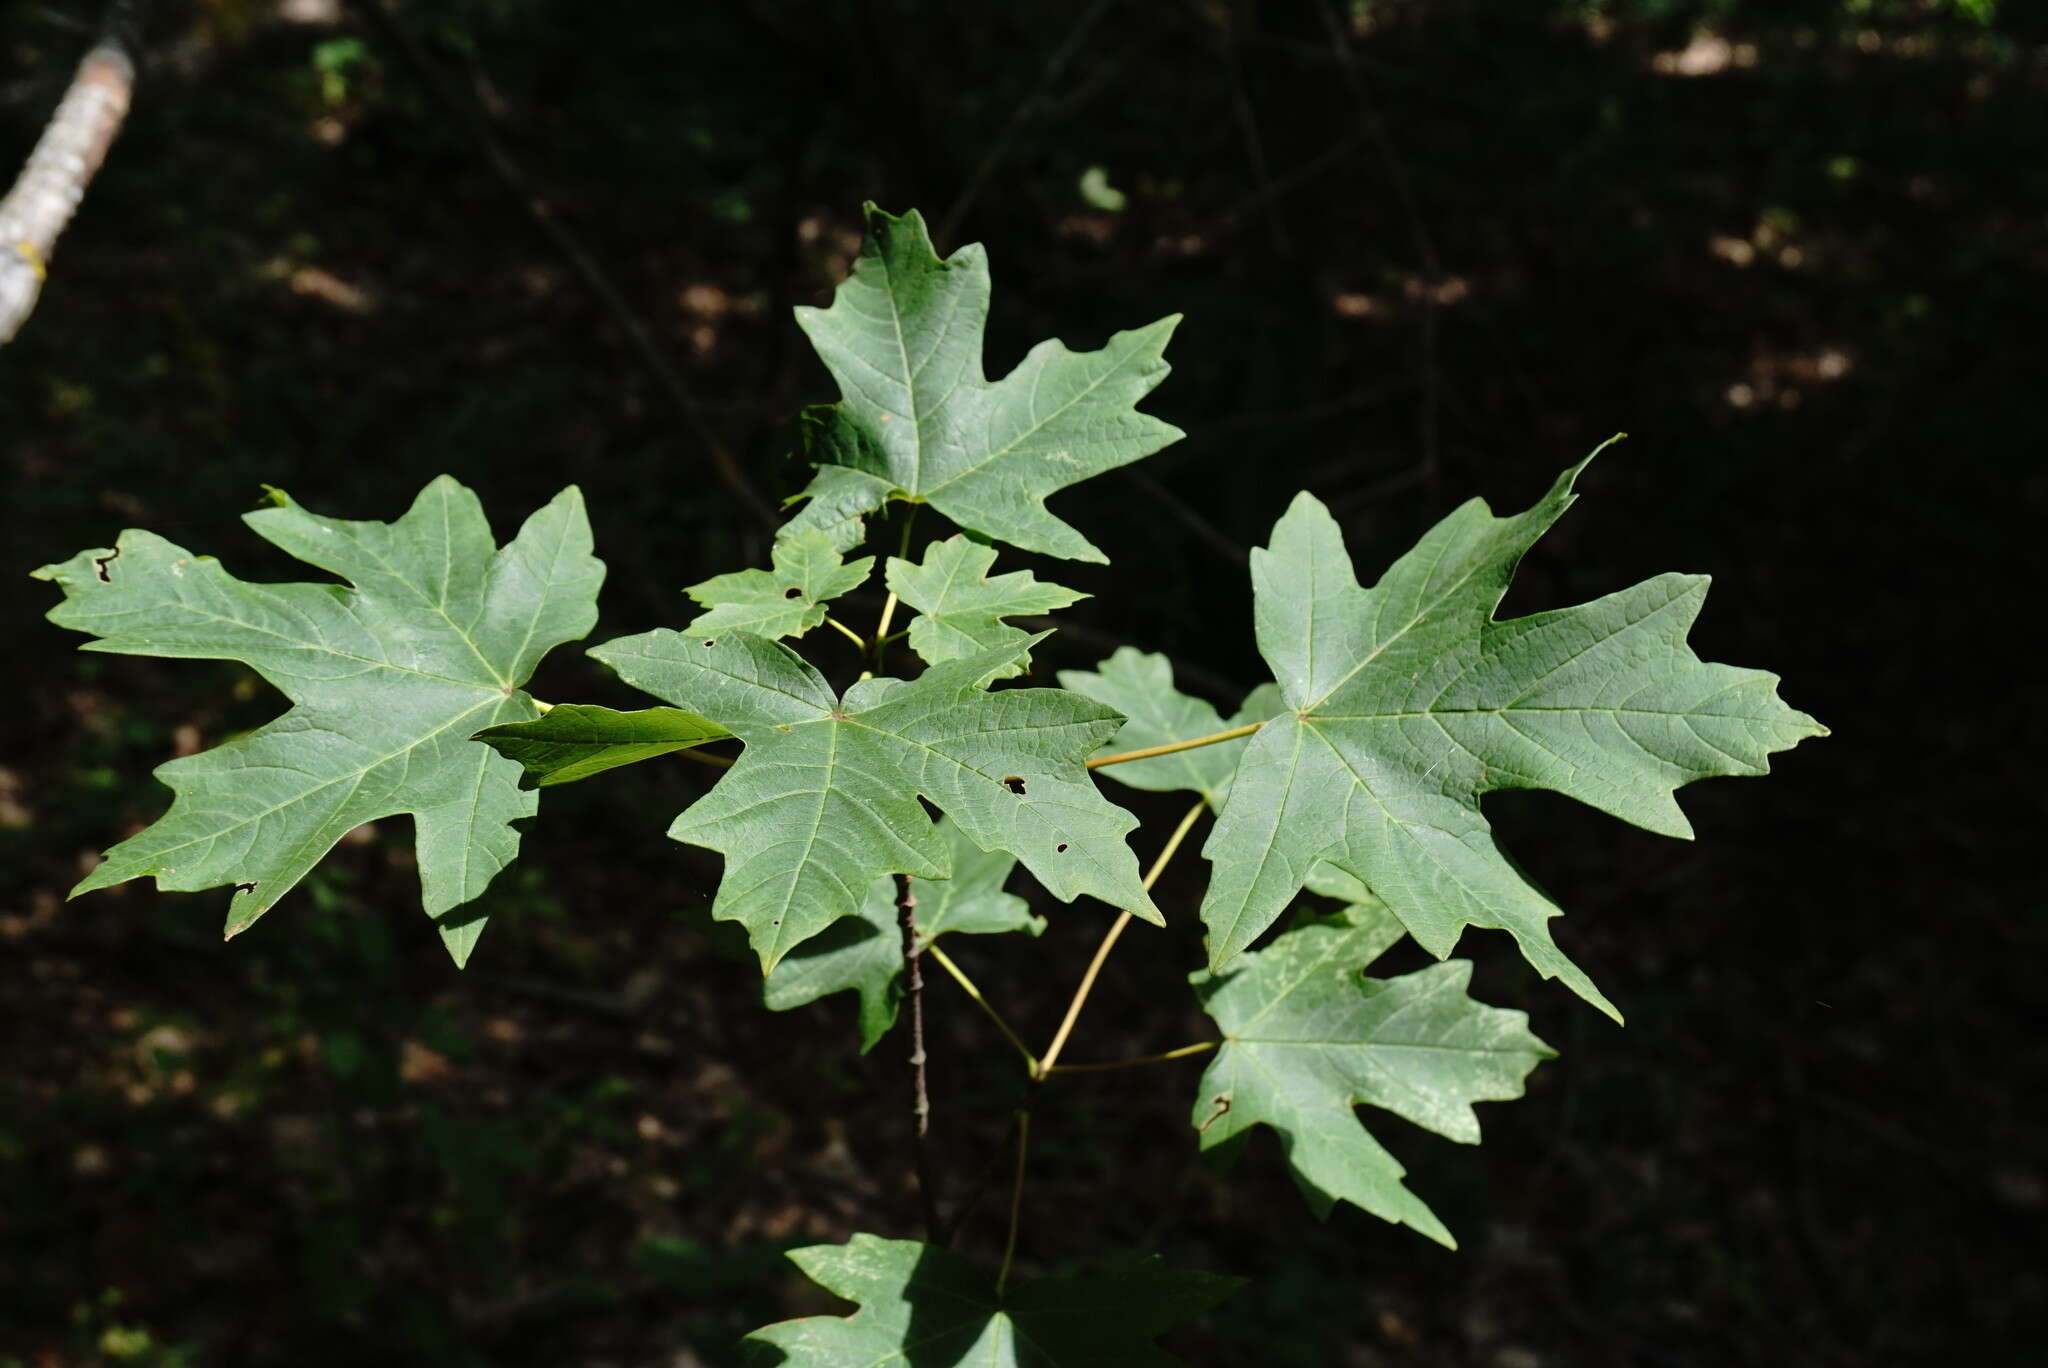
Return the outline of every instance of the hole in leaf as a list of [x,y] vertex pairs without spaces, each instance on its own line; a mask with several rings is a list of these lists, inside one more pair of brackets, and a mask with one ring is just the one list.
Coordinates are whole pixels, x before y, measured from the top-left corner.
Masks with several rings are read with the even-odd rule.
[[107,568],[110,562],[119,557],[121,551],[117,549],[105,556],[95,558],[93,562],[98,579],[102,582],[111,583],[111,576]]
[[248,894],[253,894],[259,885],[254,881],[240,882],[233,887],[235,895]]
[[785,599],[796,599],[802,597],[802,592],[800,588],[796,587],[791,587],[785,590],[784,595]]
[[940,821],[943,816],[942,811],[928,799],[919,793],[918,800],[928,816],[934,823]]
[[1058,843],[1055,848],[1056,853],[1065,853],[1068,849],[1068,843]]
[[1024,779],[1019,776],[1012,775],[1004,778],[1001,782],[1014,794],[1022,795],[1026,794],[1026,785]]
[[715,640],[706,639],[701,643],[706,648],[710,648],[715,646]]

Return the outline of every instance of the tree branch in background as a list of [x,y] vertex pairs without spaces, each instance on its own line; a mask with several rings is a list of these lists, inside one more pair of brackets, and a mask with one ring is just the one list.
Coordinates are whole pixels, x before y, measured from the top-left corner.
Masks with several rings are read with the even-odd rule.
[[12,340],[35,307],[57,239],[71,220],[122,125],[129,107],[136,68],[131,53],[135,6],[123,0],[110,5],[99,39],[81,62],[75,76],[10,191],[0,203],[0,345]]
[[554,210],[498,138],[480,107],[456,94],[417,39],[384,0],[349,0],[349,7],[399,55],[430,99],[440,106],[468,136],[484,160],[541,233],[557,249],[624,334],[629,347],[702,447],[718,478],[751,516],[772,533],[781,521],[771,504],[748,479],[731,451],[707,419],[674,363],[664,354],[650,329],[600,262]]

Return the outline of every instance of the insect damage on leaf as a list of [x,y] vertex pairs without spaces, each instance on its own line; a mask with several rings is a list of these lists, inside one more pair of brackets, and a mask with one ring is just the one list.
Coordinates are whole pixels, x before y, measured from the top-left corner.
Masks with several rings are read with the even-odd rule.
[[739,630],[770,638],[800,636],[825,622],[828,602],[856,588],[866,579],[874,563],[871,556],[844,563],[842,554],[823,533],[811,532],[779,537],[771,550],[772,569],[732,572],[708,579],[685,590],[694,601],[707,609],[683,630],[695,634]]
[[1467,925],[1508,930],[1532,965],[1619,1020],[1613,1006],[1553,943],[1547,921],[1559,911],[1496,850],[1478,800],[1496,788],[1552,788],[1661,834],[1691,835],[1672,791],[1698,778],[1766,773],[1769,755],[1826,730],[1777,699],[1775,675],[1700,661],[1683,640],[1707,592],[1704,576],[1666,575],[1590,603],[1503,622],[1492,617],[1521,557],[1569,506],[1581,464],[1565,472],[1532,510],[1500,518],[1475,498],[1438,524],[1370,590],[1360,587],[1336,523],[1316,499],[1302,493],[1252,558],[1257,638],[1286,704],[1250,741],[1237,765],[1231,801],[1204,846],[1215,870],[1201,913],[1210,932],[1211,968],[1222,968],[1274,922],[1320,859],[1360,879],[1433,955],[1446,956]]
[[[278,903],[348,831],[368,821],[412,813],[424,907],[436,918],[476,896],[518,850],[517,821],[536,812],[536,795],[519,787],[520,767],[469,738],[483,726],[532,718],[538,710],[520,688],[546,651],[591,629],[603,566],[594,557],[580,494],[572,487],[530,518],[512,543],[498,549],[475,495],[445,475],[431,483],[397,523],[354,522],[314,515],[272,490],[273,507],[244,515],[252,530],[296,557],[346,578],[350,587],[329,583],[251,584],[149,532],[124,531],[114,551],[92,550],[34,572],[66,593],[50,620],[100,637],[84,649],[128,654],[243,661],[287,696],[294,707],[249,735],[156,769],[176,797],[161,820],[113,848],[73,895],[152,875],[161,888],[188,891],[234,885],[226,931],[233,936]],[[484,924],[477,918],[439,926],[456,961],[465,960]]]
[[1042,342],[1005,378],[991,382],[983,374],[981,352],[991,286],[986,258],[978,245],[938,258],[919,213],[895,217],[868,205],[864,251],[828,309],[798,308],[801,325],[842,389],[840,402],[807,410],[800,427],[818,475],[798,497],[807,502],[785,533],[821,532],[843,550],[860,541],[862,517],[894,499],[930,504],[961,527],[1045,555],[1101,562],[1104,554],[1045,507],[1044,499],[1058,490],[1154,453],[1182,435],[1179,430],[1134,408],[1168,373],[1162,352],[1179,316],[1116,335],[1100,351],[1074,354],[1057,341]]

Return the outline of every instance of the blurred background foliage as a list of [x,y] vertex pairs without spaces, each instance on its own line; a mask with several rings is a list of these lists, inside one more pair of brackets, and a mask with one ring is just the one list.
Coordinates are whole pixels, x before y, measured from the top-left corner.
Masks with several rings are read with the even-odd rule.
[[[304,576],[237,523],[268,481],[323,513],[390,518],[437,471],[477,486],[503,531],[567,480],[586,489],[610,571],[600,638],[684,620],[680,586],[766,557],[764,528],[711,472],[706,430],[770,501],[802,483],[787,419],[831,391],[788,311],[825,300],[855,253],[860,202],[924,209],[946,247],[985,241],[995,269],[990,372],[1050,334],[1082,347],[1173,310],[1188,315],[1152,408],[1191,434],[1159,457],[1057,500],[1115,565],[1055,568],[1089,599],[1041,653],[1042,668],[1089,665],[1125,641],[1174,656],[1183,684],[1229,706],[1256,677],[1244,556],[1299,486],[1333,505],[1368,577],[1463,497],[1518,508],[1609,432],[1634,434],[1588,475],[1585,501],[1525,565],[1510,611],[1577,602],[1665,569],[1713,572],[1701,653],[1783,672],[1787,697],[1835,727],[1764,781],[1688,790],[1701,841],[1664,842],[1542,794],[1489,799],[1505,843],[1564,904],[1559,937],[1631,1016],[1625,1033],[1530,977],[1501,937],[1468,940],[1483,1000],[1526,1008],[1562,1054],[1469,1152],[1369,1117],[1466,1246],[1453,1255],[1348,1209],[1313,1224],[1264,1136],[1226,1178],[1191,1161],[1185,1115],[1196,1069],[1075,1079],[1041,1110],[1022,1266],[1037,1272],[1134,1247],[1254,1282],[1175,1348],[1199,1365],[1847,1364],[2016,1360],[2042,1329],[2043,1136],[2037,801],[2020,798],[2042,735],[2023,652],[2045,500],[2042,318],[2048,317],[2048,10],[2015,0],[1053,0],[1038,3],[407,0],[392,23],[337,0],[165,0],[151,11],[135,113],[60,252],[37,315],[0,358],[0,541],[18,573],[145,525],[255,578]],[[124,890],[61,902],[94,853],[161,811],[150,768],[274,716],[278,701],[238,667],[75,655],[39,584],[0,595],[10,680],[0,756],[0,1364],[726,1365],[745,1329],[819,1306],[779,1253],[860,1229],[912,1234],[895,1045],[857,1057],[849,999],[766,1015],[751,967],[705,924],[716,859],[659,838],[708,772],[659,763],[550,793],[469,972],[455,973],[419,913],[404,821],[359,831],[287,905],[223,949],[223,896]],[[1197,889],[1183,869],[1162,900],[1180,929],[1132,941],[1093,1000],[1076,1059],[1169,1048],[1204,1030],[1184,985]],[[976,1187],[1015,1096],[1000,1043],[943,982],[933,988],[937,1137],[950,1196]],[[90,5],[0,5],[0,165],[18,166],[93,33]],[[1015,1018],[1046,1034],[1101,926],[1100,908],[1053,906],[1042,942],[956,951]],[[612,278],[700,412],[693,422],[523,204],[538,196]],[[622,703],[630,694],[566,651],[535,682],[542,697]],[[962,1244],[989,1259],[1003,1232],[989,1199]],[[1147,855],[1175,810],[1138,795]]]

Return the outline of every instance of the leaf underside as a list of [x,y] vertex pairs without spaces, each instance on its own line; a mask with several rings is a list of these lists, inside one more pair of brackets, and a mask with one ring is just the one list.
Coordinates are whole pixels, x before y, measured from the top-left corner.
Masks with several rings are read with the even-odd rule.
[[860,1304],[852,1316],[813,1316],[774,1324],[752,1333],[745,1342],[751,1363],[795,1368],[880,1368],[891,1363],[927,1368],[1168,1368],[1181,1362],[1152,1343],[1160,1334],[1200,1317],[1234,1292],[1242,1281],[1209,1273],[1171,1269],[1155,1258],[1126,1260],[1089,1277],[1060,1277],[1019,1284],[1000,1294],[985,1276],[958,1254],[927,1244],[858,1234],[845,1245],[797,1248],[789,1256],[807,1276],[834,1294]]
[[1491,618],[1521,557],[1568,506],[1581,464],[1565,472],[1536,507],[1513,517],[1494,517],[1482,500],[1468,502],[1436,526],[1370,590],[1359,587],[1338,526],[1320,502],[1302,493],[1252,559],[1258,641],[1283,695],[1285,708],[1252,737],[1236,768],[1232,798],[1204,846],[1215,872],[1202,908],[1215,969],[1245,949],[1278,918],[1320,859],[1362,880],[1430,953],[1445,957],[1468,925],[1508,930],[1532,965],[1618,1019],[1620,1014],[1553,942],[1547,921],[1558,912],[1496,849],[1478,800],[1497,788],[1550,788],[1664,835],[1691,835],[1672,791],[1698,778],[1766,773],[1769,755],[1826,730],[1777,699],[1773,674],[1701,662],[1683,641],[1708,588],[1704,576],[1664,575],[1588,604],[1501,622]]
[[785,536],[819,531],[844,550],[861,540],[861,519],[893,498],[930,504],[959,526],[1022,548],[1071,559],[1104,561],[1103,553],[1045,507],[1045,497],[1074,483],[1148,456],[1182,436],[1179,430],[1134,408],[1168,373],[1162,352],[1179,316],[1115,336],[1097,352],[1073,353],[1055,340],[1036,345],[1010,375],[992,383],[984,377],[981,354],[991,284],[982,248],[968,245],[942,261],[916,211],[897,218],[868,205],[864,251],[828,309],[798,308],[796,317],[840,387],[840,402],[807,410],[801,427],[818,474],[800,496],[806,507],[785,527]]
[[976,848],[1011,852],[1056,897],[1069,901],[1084,893],[1159,923],[1125,836],[1138,820],[1097,793],[1082,762],[1121,723],[1114,712],[1060,689],[985,690],[988,680],[1013,666],[1028,642],[933,666],[914,681],[868,678],[837,697],[817,671],[784,645],[741,632],[704,637],[659,630],[609,643],[590,652],[631,684],[730,730],[746,747],[737,765],[674,822],[669,835],[727,856],[713,917],[742,922],[767,971],[794,947],[859,909],[872,883],[886,873],[941,880],[953,874],[949,847],[919,802],[920,796],[948,815]]
[[1520,1098],[1527,1074],[1553,1051],[1528,1031],[1525,1013],[1484,1006],[1465,996],[1471,966],[1455,960],[1387,981],[1366,978],[1361,971],[1403,935],[1401,924],[1381,906],[1355,903],[1327,916],[1303,918],[1267,948],[1240,956],[1224,974],[1196,973],[1190,982],[1224,1036],[1198,1087],[1192,1115],[1203,1149],[1219,1146],[1262,1123],[1278,1131],[1297,1184],[1320,1217],[1341,1199],[1454,1247],[1449,1231],[1403,1183],[1404,1169],[1357,1120],[1355,1105],[1373,1104],[1454,1141],[1478,1143],[1479,1129],[1472,1102]]
[[[243,661],[295,705],[279,719],[213,749],[169,762],[154,772],[176,795],[162,819],[114,848],[72,895],[148,875],[163,889],[191,891],[233,884],[227,935],[243,931],[295,886],[348,831],[368,821],[412,813],[424,907],[436,917],[475,897],[518,850],[513,822],[536,812],[537,795],[520,787],[521,766],[469,738],[487,725],[531,719],[537,711],[521,686],[545,652],[590,630],[604,567],[594,558],[581,496],[572,486],[531,517],[511,544],[498,549],[475,494],[445,475],[430,483],[397,523],[347,521],[314,515],[273,491],[278,506],[244,515],[251,529],[291,554],[350,583],[251,584],[147,531],[124,531],[113,550],[93,550],[34,572],[65,590],[51,621],[100,637],[83,649],[130,654]],[[481,934],[482,918],[442,922],[443,939],[459,964]]]
[[[856,914],[840,920],[784,957],[763,980],[763,1002],[771,1010],[788,1010],[837,992],[857,992],[862,1053],[868,1052],[895,1022],[903,992],[904,964],[894,875],[882,875],[871,884]],[[1025,900],[1001,891],[1016,862],[1008,853],[981,851],[948,820],[940,826],[951,855],[952,877],[942,880],[911,879],[915,919],[920,943],[927,946],[949,933],[986,934],[1022,931],[1034,937],[1043,930],[1044,920],[1032,914]]]

